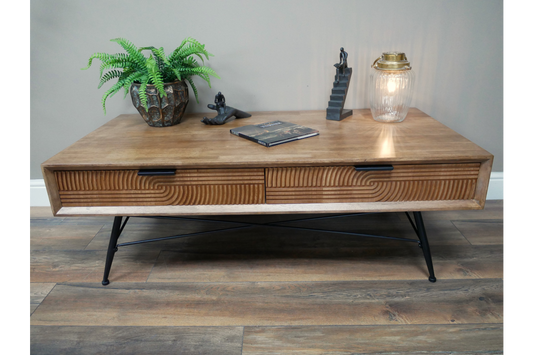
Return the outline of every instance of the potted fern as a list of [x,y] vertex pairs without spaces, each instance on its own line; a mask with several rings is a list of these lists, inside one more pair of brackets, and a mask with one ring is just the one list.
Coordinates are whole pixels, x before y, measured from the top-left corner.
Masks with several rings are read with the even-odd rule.
[[[81,70],[89,69],[94,59],[99,59],[102,63],[100,67],[100,82],[98,88],[110,80],[119,79],[103,96],[102,103],[105,114],[105,104],[107,98],[112,96],[124,88],[124,98],[130,92],[133,103],[145,121],[151,126],[159,127],[170,126],[180,123],[182,117],[189,101],[188,83],[192,88],[198,104],[198,91],[191,77],[197,75],[208,83],[211,88],[209,75],[220,78],[213,69],[199,64],[193,56],[198,56],[204,63],[204,57],[208,60],[213,55],[205,50],[205,46],[192,38],[186,38],[170,55],[166,56],[163,48],[147,47],[138,48],[130,42],[122,38],[110,40],[119,44],[127,53],[108,54],[104,53],[96,53],[91,56],[87,67]],[[149,57],[144,56],[143,51],[150,51]]]

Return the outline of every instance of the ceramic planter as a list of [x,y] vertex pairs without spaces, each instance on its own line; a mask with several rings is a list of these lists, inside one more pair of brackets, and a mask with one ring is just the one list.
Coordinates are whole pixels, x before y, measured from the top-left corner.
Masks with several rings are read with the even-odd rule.
[[163,84],[167,96],[160,97],[155,85],[147,85],[146,89],[148,110],[142,105],[139,95],[139,89],[141,85],[136,83],[132,84],[130,91],[133,104],[141,115],[148,125],[155,127],[163,127],[172,126],[180,123],[183,116],[189,100],[188,85],[183,80],[170,83]]

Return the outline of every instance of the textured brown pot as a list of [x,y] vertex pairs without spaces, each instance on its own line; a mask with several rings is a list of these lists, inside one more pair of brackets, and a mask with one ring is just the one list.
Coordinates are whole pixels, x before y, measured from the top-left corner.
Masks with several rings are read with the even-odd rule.
[[147,95],[147,100],[148,112],[141,103],[139,95],[139,89],[141,85],[136,83],[132,84],[130,91],[133,104],[139,112],[148,125],[156,127],[163,127],[175,125],[180,123],[188,103],[189,99],[188,86],[184,81],[176,81],[176,82],[164,84],[164,89],[168,96],[160,97],[155,85],[147,85],[146,91]]

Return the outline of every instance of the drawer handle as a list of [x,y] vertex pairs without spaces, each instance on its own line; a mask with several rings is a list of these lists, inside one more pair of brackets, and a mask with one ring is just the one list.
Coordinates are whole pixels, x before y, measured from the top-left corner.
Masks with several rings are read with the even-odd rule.
[[355,170],[358,171],[390,171],[394,169],[395,168],[391,165],[371,165],[367,166],[355,166]]
[[138,176],[152,176],[171,175],[175,175],[176,171],[176,169],[143,169],[138,171]]

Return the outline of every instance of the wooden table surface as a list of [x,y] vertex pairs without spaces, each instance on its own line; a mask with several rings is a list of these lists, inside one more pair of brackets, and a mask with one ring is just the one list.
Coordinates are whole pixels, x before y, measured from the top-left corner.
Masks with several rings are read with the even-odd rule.
[[[381,123],[373,120],[369,109],[354,110],[354,115],[341,121],[326,120],[324,111],[252,112],[252,117],[232,120],[221,126],[204,125],[201,121],[203,114],[188,114],[179,125],[163,128],[149,127],[138,114],[121,115],[86,136],[42,164],[43,174],[54,212],[63,215],[154,215],[272,213],[325,213],[355,211],[372,211],[478,209],[484,206],[493,158],[490,153],[416,108],[411,108],[403,123]],[[179,203],[163,203],[153,206],[137,199],[143,191],[123,191],[107,192],[108,188],[89,198],[85,190],[101,189],[93,186],[76,187],[74,192],[57,182],[57,178],[78,181],[95,180],[94,170],[117,171],[105,185],[119,179],[124,170],[133,177],[138,169],[160,169],[164,168],[207,171],[214,188],[223,182],[213,170],[223,170],[231,188],[235,189],[234,178],[257,169],[262,185],[264,178],[268,186],[253,187],[259,202],[236,202],[228,200],[226,188],[219,188],[221,194],[208,193],[211,202],[193,203],[183,206]],[[424,175],[425,169],[436,170],[430,174],[452,180],[439,187],[414,181],[406,189],[418,195],[417,191],[427,189],[453,194],[448,197],[420,197],[411,202],[411,197],[399,197],[397,202],[376,200],[373,204],[356,196],[347,201],[344,184],[335,192],[337,200],[328,200],[330,183],[316,189],[316,195],[295,199],[295,193],[306,192],[296,184],[296,190],[283,186],[281,193],[269,180],[275,169],[311,167],[322,174],[322,168],[339,171],[357,165],[396,165],[400,180],[418,179],[411,174],[412,168]],[[277,120],[291,122],[318,129],[320,135],[268,148],[230,133],[230,129],[245,125],[265,123]],[[475,191],[466,193],[469,197],[450,197],[457,192],[462,192],[465,188],[453,187],[456,183],[463,186],[474,183]],[[473,183],[467,175],[454,179],[456,169],[476,174],[477,178]],[[284,181],[292,179],[292,171],[280,172]],[[181,192],[167,192],[176,197],[190,196]],[[126,198],[114,203],[116,194],[122,194]],[[359,193],[359,187],[349,187],[351,193]],[[315,171],[302,171],[309,179]],[[199,192],[194,195],[204,201],[205,194]],[[215,201],[214,197],[225,197],[224,203]],[[265,202],[262,191],[265,187],[268,195]],[[68,177],[60,177],[61,171],[67,171]],[[166,190],[162,190],[162,195],[167,196]],[[405,187],[393,187],[395,191]],[[278,200],[287,197],[290,201]],[[181,170],[186,175],[191,173]]]
[[[180,124],[172,127],[158,128],[148,126],[138,114],[120,115],[45,162],[42,167],[56,170],[67,169],[130,169],[170,167],[174,168],[265,167],[337,165],[363,163],[385,163],[464,162],[488,160],[492,161],[492,155],[488,152],[416,108],[411,108],[407,117],[402,123],[381,123],[373,120],[369,109],[354,110],[354,115],[339,122],[325,119],[325,111],[252,112],[252,117],[231,121],[219,126],[205,125],[199,121],[204,114],[187,114]],[[268,148],[231,134],[230,129],[245,125],[265,123],[274,120],[287,121],[318,129],[321,135]]]

